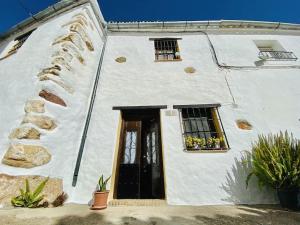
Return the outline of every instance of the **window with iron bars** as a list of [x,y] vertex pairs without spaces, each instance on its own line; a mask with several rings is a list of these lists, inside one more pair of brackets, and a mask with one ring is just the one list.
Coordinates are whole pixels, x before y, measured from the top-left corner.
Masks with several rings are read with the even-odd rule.
[[298,59],[294,53],[292,52],[287,51],[282,47],[278,41],[271,41],[263,40],[265,41],[260,41],[260,44],[257,44],[257,48],[259,49],[259,53],[258,57],[261,59],[271,61],[295,61]]
[[155,54],[155,60],[158,61],[176,61],[181,60],[179,50],[177,39],[165,38],[163,39],[156,39],[154,40]]
[[218,105],[202,105],[200,106],[182,107],[178,106],[177,108],[179,109],[182,121],[183,135],[185,146],[186,151],[209,150],[213,151],[215,150],[219,150],[223,151],[228,149],[229,147],[226,136],[224,132],[223,126],[218,112]]

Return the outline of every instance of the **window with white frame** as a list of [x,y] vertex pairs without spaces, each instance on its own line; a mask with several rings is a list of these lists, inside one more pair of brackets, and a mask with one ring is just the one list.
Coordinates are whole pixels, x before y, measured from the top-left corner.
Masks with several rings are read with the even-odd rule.
[[297,58],[293,52],[285,50],[281,44],[276,40],[254,40],[254,42],[256,45],[259,51],[259,53],[258,57],[263,60],[283,61],[295,61],[298,59]]
[[182,125],[182,132],[185,145],[185,149],[188,151],[207,150],[215,151],[213,150],[226,150],[229,148],[227,140],[220,117],[218,111],[219,104],[214,105],[205,105],[183,106],[174,106],[174,108],[179,108]]

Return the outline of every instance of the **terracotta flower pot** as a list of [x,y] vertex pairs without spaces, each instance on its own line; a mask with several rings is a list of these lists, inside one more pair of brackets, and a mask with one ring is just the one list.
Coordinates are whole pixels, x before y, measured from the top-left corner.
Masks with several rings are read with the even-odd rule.
[[92,203],[91,209],[94,210],[99,210],[107,208],[107,202],[109,191],[103,192],[96,192],[98,191],[94,192],[93,205]]

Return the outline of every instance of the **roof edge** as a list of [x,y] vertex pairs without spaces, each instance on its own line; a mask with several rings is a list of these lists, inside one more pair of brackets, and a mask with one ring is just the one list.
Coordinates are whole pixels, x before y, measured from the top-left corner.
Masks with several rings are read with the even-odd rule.
[[39,22],[43,22],[55,16],[65,12],[71,9],[87,3],[90,3],[98,21],[100,25],[105,25],[105,21],[102,15],[98,5],[96,1],[94,0],[63,0],[61,1],[56,3],[47,7],[47,8],[28,18],[15,25],[6,31],[2,33],[0,33],[0,40],[3,40],[13,34],[23,30],[30,26],[32,26],[39,23]]
[[185,31],[187,32],[192,31],[207,30],[230,29],[242,29],[257,30],[257,29],[289,31],[300,31],[300,24],[287,23],[275,22],[254,21],[240,20],[210,20],[206,21],[175,21],[143,22],[107,22],[107,29],[112,32],[141,31],[176,31],[181,32]]

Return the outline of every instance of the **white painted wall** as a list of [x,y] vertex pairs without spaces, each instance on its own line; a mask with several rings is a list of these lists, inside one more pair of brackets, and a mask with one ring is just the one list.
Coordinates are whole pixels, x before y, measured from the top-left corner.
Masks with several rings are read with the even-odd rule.
[[[40,141],[19,140],[14,142],[26,144],[40,144],[48,149],[52,156],[51,160],[48,164],[30,169],[17,168],[0,164],[0,172],[16,175],[42,175],[62,178],[64,183],[64,190],[70,195],[70,201],[72,201],[72,178],[86,115],[93,84],[97,69],[103,43],[102,38],[102,31],[89,4],[87,4],[51,19],[37,28],[31,35],[17,53],[7,58],[0,61],[0,88],[1,92],[0,101],[1,108],[0,113],[0,154],[1,160],[4,155],[10,143],[8,137],[11,131],[19,126],[25,114],[24,110],[25,102],[29,99],[33,98],[38,99],[38,94],[41,89],[46,87],[66,101],[67,108],[46,101],[45,108],[47,112],[44,114],[54,118],[58,126],[55,130],[48,132],[44,131]],[[81,53],[87,65],[81,65],[75,57],[71,63],[72,71],[62,70],[62,76],[75,90],[74,94],[70,94],[60,87],[49,81],[39,82],[36,75],[44,68],[51,66],[51,55],[57,50],[58,45],[52,46],[53,41],[59,36],[69,33],[68,27],[62,27],[62,25],[72,20],[72,16],[78,13],[83,13],[87,16],[86,11],[90,11],[91,18],[87,18],[94,25],[94,30],[88,27],[87,32],[91,39],[95,49],[92,53],[86,49]]]
[[[226,153],[187,153],[183,151],[184,146],[182,140],[179,116],[165,116],[165,110],[161,111],[162,121],[163,155],[164,159],[166,186],[166,197],[169,204],[184,204],[191,205],[243,203],[247,204],[262,203],[273,203],[277,201],[274,191],[265,189],[259,190],[254,179],[246,191],[245,180],[250,168],[244,168],[241,162],[242,153],[246,150],[250,150],[252,141],[256,140],[258,133],[264,133],[275,132],[287,129],[299,137],[300,126],[298,121],[300,108],[298,101],[300,92],[298,88],[300,80],[299,69],[265,69],[243,70],[219,70],[213,62],[210,50],[205,36],[201,34],[183,34],[179,35],[169,34],[127,34],[115,33],[109,36],[102,69],[100,82],[79,177],[79,185],[76,190],[80,195],[76,195],[76,201],[86,202],[95,186],[99,174],[103,173],[107,175],[112,174],[112,164],[117,142],[117,129],[120,117],[119,112],[112,110],[112,106],[157,105],[168,105],[170,110],[174,104],[190,104],[221,103],[220,114],[231,149]],[[268,39],[277,40],[288,50],[293,51],[296,55],[300,56],[299,36],[260,35],[256,34],[233,35],[211,34],[211,38],[215,46],[220,63],[241,66],[254,66],[257,59],[258,51],[252,40]],[[154,49],[153,42],[149,41],[149,37],[178,37],[183,39],[178,41],[181,54],[183,60],[178,62],[154,62]],[[235,123],[236,119],[247,119],[253,126],[253,131],[245,131],[238,129]],[[192,75],[186,74],[183,69],[188,66],[193,66],[198,71]],[[233,100],[225,81],[226,76],[238,107],[232,104]],[[125,56],[128,62],[121,64],[115,62],[116,57]],[[285,62],[281,65],[299,64],[299,60],[293,63]]]
[[[41,143],[49,149],[53,158],[49,164],[31,169],[14,168],[0,164],[0,172],[17,175],[36,174],[64,178],[64,190],[70,195],[69,202],[87,203],[91,198],[100,174],[112,175],[112,165],[116,147],[120,112],[112,110],[112,106],[157,105],[168,105],[168,111],[174,104],[192,104],[221,103],[220,114],[231,149],[226,153],[187,153],[183,151],[183,142],[181,134],[179,115],[167,116],[165,110],[161,110],[161,120],[166,189],[166,197],[169,204],[179,205],[183,204],[192,205],[246,203],[276,203],[275,193],[269,190],[258,190],[254,179],[247,191],[245,187],[245,179],[248,172],[240,162],[243,151],[250,149],[252,141],[256,140],[258,134],[273,132],[287,129],[299,137],[299,117],[300,105],[298,100],[300,92],[298,87],[300,82],[299,69],[284,68],[236,70],[220,69],[214,64],[206,37],[202,34],[152,34],[148,33],[138,34],[133,33],[129,34],[115,33],[109,35],[98,90],[76,188],[71,187],[72,178],[92,88],[103,43],[98,32],[89,30],[95,49],[94,53],[85,52],[86,66],[72,64],[75,73],[64,71],[65,78],[69,80],[76,90],[73,96],[66,94],[57,86],[46,84],[67,101],[68,108],[64,108],[47,102],[46,107],[47,114],[55,118],[59,127],[49,134],[42,135]],[[72,15],[84,9],[83,6],[43,23],[29,38],[17,53],[0,62],[1,93],[0,100],[0,157],[2,158],[9,144],[8,136],[11,130],[19,125],[24,114],[24,102],[37,94],[41,87],[35,75],[49,64],[51,54],[56,48],[50,45],[54,39],[65,32],[61,25],[69,21]],[[287,51],[293,51],[299,58],[300,54],[300,35],[277,35],[273,31],[271,35],[255,33],[219,33],[213,32],[210,36],[221,64],[241,66],[255,66],[258,52],[253,40],[278,40]],[[182,61],[174,62],[154,62],[154,45],[149,37],[178,37]],[[238,119],[246,119],[254,126],[252,131],[239,130],[234,123]],[[295,62],[276,62],[267,65],[282,66],[299,65],[299,60]],[[193,74],[185,74],[184,67],[193,66],[197,71]],[[121,64],[115,62],[116,57],[125,56],[128,62]],[[9,43],[5,42],[0,45],[0,50]],[[231,94],[226,82],[226,77],[231,90]],[[30,144],[35,142],[23,141]],[[233,103],[233,96],[237,107]]]

